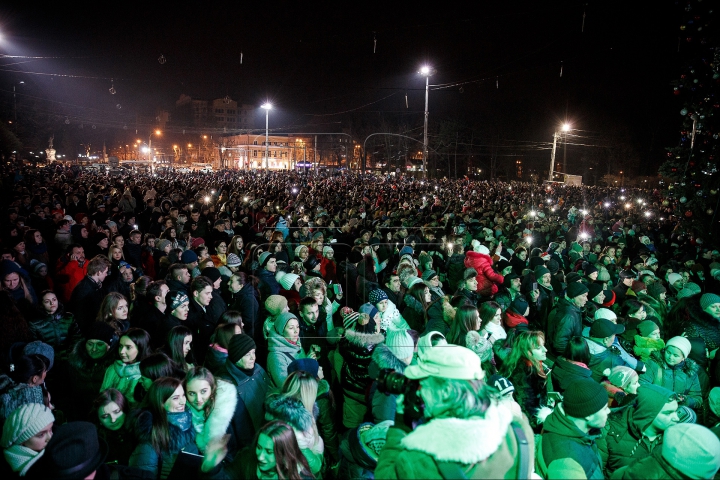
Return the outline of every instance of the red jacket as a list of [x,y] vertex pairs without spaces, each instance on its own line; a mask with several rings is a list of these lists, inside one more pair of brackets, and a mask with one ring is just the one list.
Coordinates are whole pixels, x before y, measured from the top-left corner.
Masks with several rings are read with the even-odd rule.
[[476,292],[483,296],[488,297],[497,293],[499,289],[498,285],[503,283],[505,277],[495,272],[492,268],[492,259],[488,255],[472,251],[467,251],[465,259],[465,266],[468,268],[474,268],[477,272],[477,278],[478,286]]
[[55,291],[58,297],[63,304],[67,304],[70,300],[71,295],[74,288],[87,274],[88,260],[85,261],[81,268],[77,260],[73,260],[67,261],[67,255],[59,259],[56,265],[55,286]]

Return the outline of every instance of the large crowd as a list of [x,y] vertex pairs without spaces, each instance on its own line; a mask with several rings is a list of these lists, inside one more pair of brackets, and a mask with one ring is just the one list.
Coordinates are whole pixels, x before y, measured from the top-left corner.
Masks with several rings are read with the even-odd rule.
[[0,417],[3,478],[329,478],[714,478],[720,466],[720,253],[712,240],[681,229],[675,202],[651,190],[472,180],[426,180],[400,176],[231,171],[110,176],[59,166],[4,170],[0,238]]

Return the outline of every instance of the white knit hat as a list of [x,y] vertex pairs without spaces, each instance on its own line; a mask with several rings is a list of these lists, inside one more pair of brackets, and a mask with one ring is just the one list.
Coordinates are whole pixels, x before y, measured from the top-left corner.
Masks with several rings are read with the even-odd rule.
[[291,290],[296,280],[300,278],[297,274],[278,271],[276,274],[276,279],[283,289],[287,290]]
[[692,348],[690,341],[686,337],[676,336],[667,341],[666,348],[672,346],[678,348],[683,354],[685,358],[688,358]]
[[33,403],[23,405],[12,412],[7,419],[3,427],[2,436],[0,440],[0,447],[7,449],[14,445],[19,445],[30,439],[40,431],[55,421],[52,411],[42,404]]
[[387,332],[385,343],[388,348],[398,359],[403,360],[413,356],[414,348],[414,342],[411,336],[407,332],[407,330],[397,329],[398,330],[392,329]]
[[617,316],[612,310],[605,308],[598,308],[594,315],[594,320],[605,319],[614,322],[617,320]]

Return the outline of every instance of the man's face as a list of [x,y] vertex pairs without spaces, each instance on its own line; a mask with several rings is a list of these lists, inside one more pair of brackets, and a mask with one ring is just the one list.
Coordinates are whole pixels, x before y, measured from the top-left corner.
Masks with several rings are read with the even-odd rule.
[[170,289],[167,285],[161,285],[160,290],[159,296],[155,296],[155,301],[159,304],[165,305],[165,298]]
[[318,318],[319,308],[316,303],[312,305],[304,305],[300,311],[300,316],[306,323],[311,324],[315,324]]
[[277,268],[277,263],[276,259],[272,258],[267,262],[267,263],[265,268],[270,272],[276,272]]
[[106,278],[108,274],[109,268],[106,267],[104,270],[98,273],[98,280],[101,282],[103,282]]
[[391,276],[389,281],[386,285],[392,292],[397,293],[400,291],[401,283],[399,277],[395,275]]
[[511,289],[514,291],[518,292],[520,291],[521,283],[521,279],[519,278],[515,278],[511,280]]
[[572,303],[579,308],[580,308],[584,307],[588,300],[588,294],[587,292],[575,297],[571,299]]
[[193,292],[196,302],[202,306],[207,307],[210,303],[212,299],[212,295],[213,287],[211,286],[205,286],[202,290]]
[[195,213],[191,213],[191,217],[192,221],[197,222],[199,220],[200,214],[201,213],[197,212]]
[[184,284],[190,283],[191,277],[190,273],[188,269],[183,269],[179,272],[177,280]]
[[663,432],[672,426],[678,423],[679,419],[677,414],[678,406],[678,402],[674,400],[665,404],[662,409],[655,418],[652,423],[652,427],[658,432]]
[[130,242],[134,244],[138,245],[141,243],[141,239],[142,237],[140,233],[135,233],[130,235]]
[[85,261],[84,249],[81,247],[76,247],[72,249],[72,254],[77,261],[81,263]]
[[606,425],[610,410],[608,406],[604,406],[602,410],[586,418],[588,427],[592,428],[601,429]]

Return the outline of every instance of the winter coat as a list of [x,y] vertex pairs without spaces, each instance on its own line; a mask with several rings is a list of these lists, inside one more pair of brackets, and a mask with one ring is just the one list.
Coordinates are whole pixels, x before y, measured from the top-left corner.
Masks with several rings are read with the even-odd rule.
[[702,392],[698,375],[698,371],[699,367],[696,362],[689,358],[677,365],[673,366],[668,365],[664,359],[664,351],[653,353],[647,365],[647,369],[644,375],[640,375],[640,384],[648,383],[662,386],[674,392],[685,396],[686,400],[685,405],[696,410],[701,410],[703,405]]
[[339,456],[338,447],[339,449],[339,441],[336,423],[336,410],[334,402],[331,396],[329,383],[325,380],[321,379],[318,384],[318,390],[316,400],[316,405],[318,408],[318,414],[316,420],[318,431],[324,442],[326,452],[333,464],[337,463]]
[[55,291],[61,303],[67,304],[70,300],[73,290],[78,284],[87,274],[88,261],[85,261],[82,268],[76,260],[68,260],[67,256],[63,256],[58,261],[56,265],[55,284]]
[[77,285],[72,292],[70,300],[68,304],[68,309],[73,312],[81,329],[85,332],[95,320],[97,313],[100,309],[105,293],[101,285],[94,281],[89,276],[85,276]]
[[465,268],[465,254],[453,254],[448,260],[446,265],[448,284],[448,290],[451,292],[457,290],[463,280],[463,276]]
[[68,356],[68,372],[69,392],[72,392],[72,401],[68,405],[71,410],[66,412],[70,420],[84,420],[91,409],[93,400],[101,389],[106,370],[113,364],[113,349],[109,349],[105,356],[98,360],[90,359],[85,346],[86,340],[82,339],[74,345]]
[[357,427],[349,430],[343,434],[340,446],[340,452],[341,458],[337,478],[360,479],[366,479],[370,480],[374,479],[374,472],[377,465],[377,453],[366,443],[362,441],[361,433],[369,430],[373,428],[380,428],[384,426],[374,426],[370,423],[365,423]]
[[294,432],[300,448],[307,461],[311,471],[314,475],[318,475],[322,467],[323,461],[324,444],[322,438],[317,435],[317,429],[314,414],[308,411],[300,400],[280,394],[272,394],[265,400],[266,421],[278,420],[284,422],[291,426]]
[[260,270],[258,275],[259,281],[259,289],[261,297],[263,301],[271,295],[278,295],[281,287],[275,278],[275,273],[264,268]]
[[152,431],[152,414],[148,411],[141,412],[138,416],[135,428],[137,437],[140,442],[130,457],[129,466],[152,472],[160,479],[165,479],[171,471],[178,454],[182,451],[194,454],[199,453],[195,443],[195,430],[193,429],[191,413],[187,409],[183,412],[166,413],[168,422],[169,444],[167,451],[157,452],[150,442]]
[[272,381],[263,368],[256,363],[251,374],[246,371],[241,370],[228,359],[215,377],[231,383],[235,386],[237,394],[237,403],[229,431],[231,436],[228,445],[228,452],[236,452],[251,444],[257,430],[265,424],[264,399],[272,389]]
[[227,350],[214,343],[215,344],[211,344],[207,350],[203,366],[209,370],[215,375],[216,373],[224,364],[228,356]]
[[234,294],[232,300],[227,300],[228,306],[228,310],[234,310],[239,312],[243,321],[243,331],[252,337],[254,334],[254,329],[258,316],[259,304],[255,294],[254,287],[248,283],[241,288],[238,292]]
[[408,322],[403,317],[395,304],[388,300],[386,310],[380,314],[381,322],[381,329],[387,331],[391,329],[410,329]]
[[652,454],[635,463],[616,470],[610,478],[614,479],[641,480],[651,480],[680,479],[689,478],[684,474],[669,464],[662,456],[661,449],[655,448]]
[[540,294],[537,303],[537,317],[540,330],[547,332],[548,319],[555,303],[556,296],[554,291],[539,284],[539,290]]
[[414,297],[412,295],[406,294],[404,300],[406,307],[402,312],[402,316],[407,322],[410,328],[416,331],[420,332],[425,330],[426,320],[426,313],[422,304]]
[[97,428],[99,438],[103,439],[108,445],[108,455],[105,461],[109,463],[117,463],[121,465],[128,465],[130,456],[136,448],[137,444],[133,430],[133,425],[136,419],[127,413],[125,419],[123,426],[119,430],[113,431],[101,426]]
[[295,344],[290,343],[286,338],[276,332],[274,328],[269,332],[268,345],[267,370],[274,384],[278,389],[281,388],[288,375],[287,368],[293,360],[303,357],[303,351],[300,341]]
[[130,403],[131,406],[134,406],[135,402],[133,394],[136,386],[139,381],[141,376],[140,369],[140,362],[136,362],[131,364],[125,364],[120,360],[116,360],[113,364],[108,367],[105,373],[102,384],[99,391],[101,392],[109,388],[114,388],[121,392]]
[[485,297],[489,297],[496,294],[499,289],[498,285],[502,285],[504,280],[503,276],[495,272],[492,268],[492,258],[488,255],[472,251],[467,251],[465,259],[465,264],[466,268],[474,268],[477,272],[477,280],[478,284],[476,292],[480,295]]
[[353,330],[347,330],[339,345],[339,351],[344,360],[341,373],[341,383],[343,390],[364,396],[371,381],[368,371],[373,352],[376,346],[384,341],[384,335],[377,333],[364,333]]
[[[505,407],[492,404],[485,413],[484,418],[473,417],[469,419],[449,418],[438,418],[419,426],[409,433],[395,426],[388,430],[385,446],[380,454],[374,476],[379,479],[438,479],[451,478],[442,473],[447,467],[461,469],[467,479],[495,478],[530,478],[534,459],[534,435],[525,419],[514,419],[510,410]],[[518,440],[512,426],[513,422],[520,425],[529,444],[528,471],[520,472],[520,458]]]
[[[371,411],[374,423],[379,423],[386,420],[394,420],[396,411],[396,401],[397,395],[381,392],[377,387],[377,382],[375,382],[371,391],[373,391],[371,399]],[[406,365],[392,353],[385,343],[381,343],[373,350],[369,371],[377,374],[370,374],[376,379],[381,369],[391,369],[397,373],[403,374]]]
[[[710,351],[714,350],[720,347],[720,321],[712,317],[701,309],[697,301],[693,302],[688,301],[686,309],[679,309],[673,308],[669,317],[673,317],[673,313],[675,313],[676,327],[668,337],[679,335],[690,338],[695,337],[701,337],[705,342],[706,348]],[[670,324],[671,318],[666,322]]]
[[576,475],[568,476],[568,472],[583,470],[585,479],[603,479],[603,465],[596,440],[600,434],[600,430],[594,430],[590,433],[583,432],[566,416],[560,403],[544,421],[540,444],[537,449],[538,453],[536,472],[543,478],[583,478]]
[[643,405],[638,404],[622,408],[610,414],[603,430],[603,434],[597,441],[603,462],[606,466],[606,472],[608,476],[618,469],[641,460],[651,455],[655,449],[662,450],[663,434],[651,441],[643,435],[645,431],[666,404],[663,400],[658,402],[649,402]]
[[551,379],[553,386],[553,390],[562,393],[572,384],[578,380],[583,379],[590,378],[592,374],[591,370],[585,365],[578,362],[572,362],[562,357],[558,357],[552,370]]
[[237,404],[237,393],[233,385],[225,381],[218,379],[215,399],[213,408],[206,419],[204,411],[197,412],[188,402],[186,407],[192,415],[192,424],[196,433],[195,440],[196,445],[199,451],[204,453],[207,446],[210,441],[227,433],[234,415]]
[[634,335],[635,343],[633,350],[636,356],[640,358],[643,362],[647,363],[652,353],[660,351],[665,348],[665,342],[661,339],[656,340],[638,335]]
[[551,313],[548,322],[547,341],[549,350],[558,356],[564,354],[567,345],[573,336],[581,336],[582,332],[582,314],[581,309],[572,304],[568,299],[563,297],[558,302],[555,308]]
[[519,363],[508,378],[515,387],[515,399],[528,419],[532,427],[536,429],[541,422],[537,417],[541,407],[547,404],[547,379],[540,376],[532,366]]
[[56,354],[69,348],[66,342],[68,338],[68,332],[75,319],[72,313],[65,312],[61,304],[55,313],[51,315],[44,312],[44,310],[35,318],[29,321],[28,324],[30,331],[33,340],[38,340],[51,346],[55,349]]

